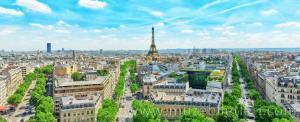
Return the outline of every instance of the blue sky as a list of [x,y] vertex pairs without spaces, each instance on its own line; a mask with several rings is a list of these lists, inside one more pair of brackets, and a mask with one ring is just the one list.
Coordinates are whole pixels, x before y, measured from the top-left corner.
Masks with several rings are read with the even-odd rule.
[[82,50],[103,49],[148,49],[150,44],[152,26],[156,27],[156,42],[159,49],[180,48],[241,48],[264,47],[300,47],[300,1],[296,0],[101,0],[64,0],[63,2],[56,0],[1,0],[0,5],[0,49],[11,50],[45,50],[47,41],[53,43],[53,49],[78,49]]

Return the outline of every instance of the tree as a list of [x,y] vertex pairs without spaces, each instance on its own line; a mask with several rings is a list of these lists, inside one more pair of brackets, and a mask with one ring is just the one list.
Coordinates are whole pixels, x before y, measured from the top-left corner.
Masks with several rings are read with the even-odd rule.
[[114,94],[115,99],[119,99],[123,93],[124,92],[125,76],[126,75],[128,62],[126,62],[120,66],[120,74],[119,79],[116,86]]
[[[54,104],[52,98],[50,97],[45,96],[46,90],[45,88],[46,82],[45,74],[50,74],[51,72],[52,74],[52,67],[53,66],[49,65],[45,68],[36,68],[34,74],[30,75],[31,76],[27,79],[33,79],[37,78],[35,87],[32,92],[30,100],[30,104],[34,105],[36,113],[35,116],[31,117],[29,121],[32,122],[54,122],[55,120],[54,115],[53,117],[54,108]],[[45,73],[44,74],[40,74],[43,73]]]
[[40,111],[45,113],[46,112],[53,113],[54,111],[54,106],[53,108],[54,104],[53,101],[51,97],[47,97],[43,96],[40,100],[39,104],[40,103],[37,107],[36,110],[36,111]]
[[132,93],[134,93],[138,91],[139,87],[137,83],[131,83],[130,85],[130,89]]
[[197,108],[190,108],[192,109],[188,109],[184,111],[181,115],[179,119],[180,119],[181,122],[213,122],[215,121],[210,118],[206,117],[200,112],[199,111]]
[[237,113],[239,118],[246,118],[247,117],[247,113],[245,109],[244,105],[240,104],[238,104],[236,108]]
[[136,112],[133,117],[133,121],[136,122],[160,122],[161,117],[159,109],[153,105],[153,104],[149,102],[143,101],[134,100],[132,104],[133,108]]
[[98,122],[115,122],[115,117],[118,111],[118,106],[116,102],[112,100],[107,99],[106,98],[103,102],[102,108],[98,110],[97,121]]
[[97,70],[98,77],[99,76],[105,76],[109,74],[109,71],[105,69],[101,70]]
[[215,117],[215,120],[218,122],[237,122],[238,120],[238,116],[233,107],[229,106],[223,106],[220,111]]
[[239,103],[237,98],[235,96],[231,95],[226,91],[225,91],[223,103],[223,105],[230,106],[234,106],[238,104]]
[[271,120],[273,121],[271,122],[292,122],[288,120],[289,119],[283,118],[278,119],[280,118],[275,118]]
[[274,105],[266,105],[268,106],[263,106],[255,110],[255,120],[258,122],[272,122],[273,119],[277,118],[286,119],[290,121],[292,121],[292,119],[290,115],[291,114],[286,113],[283,109],[278,106]]
[[42,73],[47,74],[52,74],[53,72],[53,66],[52,65],[48,65],[46,66],[41,68]]
[[51,114],[53,113],[46,112],[46,113],[38,111],[37,111],[34,117],[34,120],[37,122],[55,122],[55,119],[53,115]]
[[7,102],[10,104],[17,104],[21,103],[22,99],[22,95],[18,94],[14,94],[8,98]]
[[0,117],[0,122],[7,122],[7,120],[1,116]]
[[71,78],[75,81],[80,81],[84,79],[84,78],[82,74],[78,72],[74,72],[71,76]]
[[256,90],[252,89],[249,91],[249,95],[250,99],[255,100],[259,98],[260,96],[260,95]]

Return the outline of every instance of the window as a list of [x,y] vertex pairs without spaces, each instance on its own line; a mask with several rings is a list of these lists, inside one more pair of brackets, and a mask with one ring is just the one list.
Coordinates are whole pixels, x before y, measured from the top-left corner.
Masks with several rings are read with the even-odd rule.
[[87,111],[87,115],[89,115],[89,111]]
[[281,99],[281,103],[284,103],[284,101],[285,100]]
[[64,117],[66,117],[66,113],[64,113]]
[[68,116],[70,116],[70,113],[68,113]]
[[281,98],[284,98],[284,94],[281,94]]

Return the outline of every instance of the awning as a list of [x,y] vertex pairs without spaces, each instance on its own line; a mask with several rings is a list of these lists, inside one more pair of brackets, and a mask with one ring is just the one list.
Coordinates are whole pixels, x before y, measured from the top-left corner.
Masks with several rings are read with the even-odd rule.
[[5,111],[6,109],[6,107],[4,106],[0,106],[0,111]]

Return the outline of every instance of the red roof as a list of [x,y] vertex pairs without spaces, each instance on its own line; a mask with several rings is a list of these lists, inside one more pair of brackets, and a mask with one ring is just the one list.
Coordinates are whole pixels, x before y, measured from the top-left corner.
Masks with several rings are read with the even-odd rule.
[[6,109],[6,107],[4,106],[0,106],[0,111],[5,111]]

